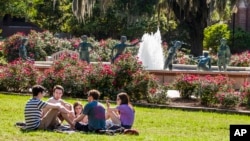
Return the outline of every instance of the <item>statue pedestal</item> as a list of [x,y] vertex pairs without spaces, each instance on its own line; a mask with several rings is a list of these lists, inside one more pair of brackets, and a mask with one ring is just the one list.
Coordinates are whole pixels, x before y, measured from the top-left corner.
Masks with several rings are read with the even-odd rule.
[[[182,74],[187,74],[203,76],[209,75],[213,76],[222,75],[229,77],[230,80],[234,81],[234,89],[240,89],[240,88],[243,84],[246,81],[250,81],[250,73],[249,68],[245,67],[228,67],[228,70],[232,70],[230,71],[226,71],[222,72],[216,71],[197,71],[195,65],[191,66],[192,65],[182,65],[182,68],[186,68],[185,67],[187,68],[185,69],[176,70],[176,67],[174,67],[173,71],[163,70],[147,70],[152,74],[153,74],[158,78],[160,83],[164,84],[165,83],[169,83],[173,82],[176,78],[178,76]],[[216,68],[214,65],[213,68]],[[191,68],[195,68],[193,69]]]

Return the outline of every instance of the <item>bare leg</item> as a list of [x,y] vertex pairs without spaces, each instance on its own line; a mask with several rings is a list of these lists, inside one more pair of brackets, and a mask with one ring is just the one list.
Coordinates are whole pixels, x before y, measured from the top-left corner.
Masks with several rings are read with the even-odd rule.
[[[58,116],[63,123],[63,120],[67,120],[65,121],[72,126],[73,125],[72,122],[74,119],[75,118],[70,115],[65,113],[60,113]],[[72,106],[70,105],[65,105],[65,108],[71,111],[72,110]]]
[[45,117],[43,117],[39,126],[38,129],[48,129],[50,127],[54,128],[55,127],[59,124],[59,121],[57,120],[57,116],[59,112],[60,111],[56,109],[52,109],[48,111],[46,115],[43,116]]
[[67,123],[70,124],[71,127],[73,127],[73,121],[69,116],[69,115],[65,113],[62,113],[60,114],[64,120],[66,120]]
[[112,120],[113,124],[120,125],[121,125],[121,121],[120,120],[119,115],[117,115],[114,111],[108,110],[107,113],[106,118],[110,118]]

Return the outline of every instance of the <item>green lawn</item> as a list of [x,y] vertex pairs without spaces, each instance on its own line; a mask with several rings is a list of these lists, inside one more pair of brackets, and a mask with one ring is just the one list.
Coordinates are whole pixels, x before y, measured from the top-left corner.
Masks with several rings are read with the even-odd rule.
[[[153,108],[149,108],[135,107],[136,113],[136,118],[135,122],[134,127],[140,131],[140,136],[119,135],[111,136],[103,135],[87,134],[79,133],[67,134],[51,132],[41,131],[27,132],[23,132],[14,126],[15,122],[24,120],[23,112],[26,101],[30,98],[30,96],[8,95],[0,94],[0,137],[0,141],[37,141],[35,140],[43,141],[87,141],[133,141],[133,140],[140,141],[208,141],[229,141],[229,124],[250,124],[250,117],[241,115],[234,115],[214,113],[202,112],[191,112],[179,110],[159,109]],[[73,99],[65,99],[72,103],[76,100]],[[43,99],[46,100],[47,98]]]

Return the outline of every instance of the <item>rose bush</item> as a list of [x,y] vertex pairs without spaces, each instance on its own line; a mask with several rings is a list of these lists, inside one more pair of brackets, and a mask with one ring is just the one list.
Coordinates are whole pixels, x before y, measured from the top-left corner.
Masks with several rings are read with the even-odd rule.
[[74,56],[69,56],[65,54],[57,61],[56,61],[50,69],[46,70],[44,75],[41,75],[38,80],[38,83],[44,85],[49,91],[52,95],[52,90],[54,85],[58,84],[62,85],[65,89],[65,95],[77,97],[84,97],[87,91],[91,89],[97,89],[102,93],[101,98],[108,97],[114,101],[118,92],[125,91],[128,93],[132,100],[136,101],[142,99],[146,100],[150,95],[154,95],[156,92],[158,87],[158,83],[154,76],[150,74],[142,68],[142,63],[138,62],[137,58],[129,54],[125,54],[121,55],[115,63],[110,65],[108,64],[97,63],[89,64],[80,60]]
[[219,105],[220,103],[222,107],[228,108],[232,108],[236,106],[240,103],[241,99],[242,98],[240,93],[238,92],[232,91],[228,91],[230,92],[221,92],[217,93],[216,97],[219,103]]
[[143,70],[142,63],[138,61],[138,58],[133,56],[130,52],[126,54],[120,55],[115,61],[113,65],[115,74],[113,84],[115,93],[124,90],[130,95],[131,99],[132,100],[136,101],[142,99],[147,99],[148,96],[155,93],[155,92],[151,90],[157,89],[158,86],[156,78],[152,75],[147,72],[148,71]]
[[218,92],[223,92],[231,90],[233,83],[228,77],[220,75],[215,76],[207,75],[205,76],[200,78],[199,81],[199,86],[197,90],[198,92],[198,98],[199,96],[201,100],[201,104],[206,105],[213,105],[217,103],[216,94]]
[[[27,55],[28,57],[36,60],[37,61],[41,60],[45,60],[46,56],[49,56],[54,53],[60,50],[66,49],[73,50],[74,48],[69,40],[64,39],[60,39],[56,37],[54,37],[52,33],[48,31],[40,32],[32,31],[26,36],[29,40],[28,41],[28,45],[26,46],[27,50]],[[8,62],[10,62],[18,58],[19,58],[19,47],[21,43],[21,39],[25,36],[23,33],[17,33],[7,38],[4,42],[4,47],[5,57],[7,58]]]
[[183,98],[189,98],[193,95],[195,95],[195,91],[198,85],[198,83],[197,83],[199,79],[199,77],[195,75],[183,74],[179,76],[178,76],[175,81],[174,81],[172,85],[173,85],[173,88],[180,91],[180,96]]
[[244,51],[246,52],[242,52],[241,54],[236,54],[232,55],[230,63],[231,66],[248,67],[250,66],[250,62],[249,57],[250,59],[250,52],[248,51]]
[[85,80],[84,75],[84,69],[87,65],[86,62],[79,61],[77,57],[75,56],[70,56],[67,54],[63,54],[58,61],[55,61],[51,68],[46,70],[44,74],[38,79],[38,83],[44,86],[48,89],[50,94],[52,94],[53,86],[58,84],[63,86],[65,89],[65,95],[76,97],[83,97],[84,85]]
[[213,76],[209,75],[204,76],[192,75],[188,74],[184,74],[180,76],[171,84],[173,88],[179,90],[182,98],[190,98],[192,95],[195,96],[201,100],[201,104],[204,105],[208,106],[212,106],[218,103],[218,99],[215,95],[219,92],[225,92],[229,93],[230,91],[231,93],[235,90],[230,89],[233,87],[233,81],[228,79],[228,77],[220,75]]
[[112,84],[114,80],[114,74],[115,76],[113,69],[110,65],[99,63],[95,64],[91,64],[86,68],[84,69],[85,85],[86,89],[90,90],[91,89],[97,89],[102,93],[101,97],[102,99],[105,97],[111,97],[112,95],[113,89]]
[[247,107],[248,106],[250,106],[250,82],[246,81],[245,81],[243,85],[241,86],[240,91],[246,100]]
[[[21,33],[17,33],[13,35],[6,39],[3,44],[3,48],[5,57],[9,63],[10,62],[11,62],[18,58],[19,58],[19,47],[21,43],[21,39],[23,36],[23,34]],[[29,52],[27,54],[29,57]]]
[[1,70],[0,80],[2,84],[2,89],[4,89],[8,91],[19,92],[27,92],[29,88],[36,84],[37,77],[39,76],[38,72],[34,66],[33,63],[35,62],[28,62],[30,61],[23,62],[23,61],[19,59],[10,63],[5,66],[2,66],[0,70]]

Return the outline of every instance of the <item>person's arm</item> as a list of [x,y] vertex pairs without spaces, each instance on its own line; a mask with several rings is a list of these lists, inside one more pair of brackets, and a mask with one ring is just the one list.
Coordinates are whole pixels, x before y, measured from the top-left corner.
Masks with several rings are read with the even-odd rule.
[[72,104],[69,103],[61,99],[60,98],[60,103],[65,107],[72,107]]
[[47,103],[47,105],[43,108],[50,109],[60,109],[62,107],[60,103]]
[[111,109],[110,104],[108,100],[106,102],[107,110],[113,112],[118,112],[118,109],[116,108],[112,108]]
[[[139,41],[141,40],[135,39],[138,40],[134,43],[129,45],[126,44],[126,47],[131,47],[135,46],[142,41]],[[136,40],[132,41],[133,42]]]
[[74,111],[73,110],[69,110],[63,106],[61,106],[59,110],[61,113],[72,114],[73,117],[74,115]]
[[61,99],[59,100],[61,105],[62,105],[63,108],[60,109],[60,112],[64,113],[71,114],[74,116],[74,110],[72,104],[68,103]]
[[43,108],[48,109],[58,109],[60,112],[69,114],[73,113],[74,115],[74,111],[67,110],[64,106],[63,107],[61,103],[47,103],[47,105]]
[[[55,104],[59,102],[57,101],[53,98],[49,98],[47,101],[47,103]],[[48,107],[44,107],[46,108],[43,108],[43,115],[44,115],[52,108]]]
[[111,112],[113,112],[118,113],[118,109],[116,108],[108,108],[107,110]]
[[74,118],[74,122],[79,122],[83,120],[86,115],[84,114],[82,114],[79,116],[75,119]]
[[136,46],[139,42],[139,41],[133,44],[129,44],[131,45],[126,44],[126,47],[132,47]]

